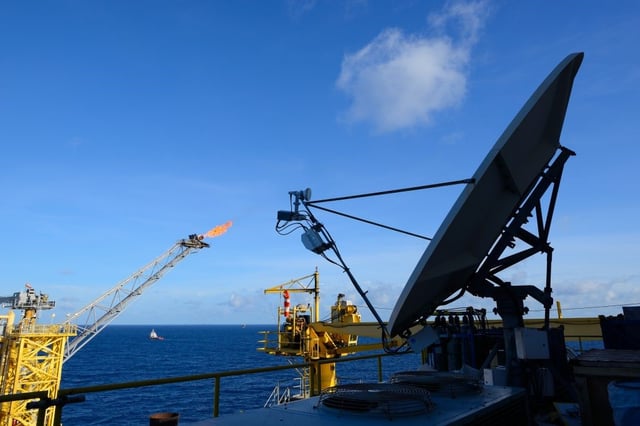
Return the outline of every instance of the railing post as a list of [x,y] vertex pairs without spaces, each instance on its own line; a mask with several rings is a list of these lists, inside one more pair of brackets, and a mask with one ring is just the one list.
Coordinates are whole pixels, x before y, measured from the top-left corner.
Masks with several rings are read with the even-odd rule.
[[46,416],[47,408],[46,406],[40,406],[39,408],[38,406],[38,411],[36,425],[39,426],[45,426],[45,420]]
[[[61,405],[59,406],[55,406],[54,411],[55,409],[54,414],[53,425],[56,426],[60,426],[62,423],[62,414],[63,406]],[[60,393],[58,395],[59,399],[60,397]]]
[[383,381],[382,368],[382,357],[380,356],[377,357],[378,365],[378,382],[382,382]]
[[317,377],[318,377],[317,382],[317,394],[315,395],[321,395],[322,389],[322,368],[321,366],[317,361],[315,365],[316,365]]
[[213,416],[214,418],[219,416],[219,409],[220,387],[220,376],[215,376],[214,399],[214,405]]
[[315,390],[316,373],[314,365],[316,364],[310,362],[309,367],[309,379],[310,383],[309,384],[310,396],[314,396]]

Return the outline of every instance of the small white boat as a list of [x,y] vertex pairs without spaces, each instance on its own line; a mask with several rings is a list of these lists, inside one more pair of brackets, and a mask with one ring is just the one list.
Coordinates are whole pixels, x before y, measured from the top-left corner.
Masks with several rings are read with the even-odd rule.
[[160,336],[156,333],[155,329],[152,329],[150,333],[149,338],[153,340],[164,340],[164,338]]

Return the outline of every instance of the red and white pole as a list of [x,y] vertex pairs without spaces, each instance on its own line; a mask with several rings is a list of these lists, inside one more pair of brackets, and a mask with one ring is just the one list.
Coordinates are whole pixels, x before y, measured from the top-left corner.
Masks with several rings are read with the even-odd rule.
[[284,290],[283,294],[284,298],[284,314],[285,318],[288,318],[290,314],[290,296],[288,290]]

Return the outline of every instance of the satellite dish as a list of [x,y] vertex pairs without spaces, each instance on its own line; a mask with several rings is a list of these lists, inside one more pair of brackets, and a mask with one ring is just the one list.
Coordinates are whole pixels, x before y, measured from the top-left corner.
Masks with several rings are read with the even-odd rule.
[[550,74],[532,95],[495,144],[474,174],[474,182],[465,188],[444,220],[413,271],[396,304],[389,320],[389,331],[392,336],[399,334],[408,329],[421,319],[429,316],[448,298],[465,287],[478,268],[514,212],[532,189],[541,173],[547,166],[560,146],[559,139],[574,79],[583,59],[584,53],[575,53],[566,57]]
[[303,196],[305,201],[310,201],[311,199],[311,194],[312,196],[311,190],[310,188],[306,188],[304,191]]

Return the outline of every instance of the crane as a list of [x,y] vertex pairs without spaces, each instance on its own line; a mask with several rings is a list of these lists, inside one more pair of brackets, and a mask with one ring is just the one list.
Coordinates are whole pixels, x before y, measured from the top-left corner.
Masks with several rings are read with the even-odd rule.
[[[77,312],[68,316],[63,324],[37,324],[38,311],[52,309],[56,303],[45,294],[36,292],[29,284],[25,284],[26,290],[7,297],[0,297],[0,305],[12,309],[5,315],[0,315],[0,395],[45,391],[53,399],[59,390],[63,363],[83,347],[120,314],[127,306],[175,265],[192,252],[211,246],[203,240],[221,235],[233,224],[229,221],[212,229],[203,235],[193,234],[175,243],[171,248]],[[0,426],[32,426],[36,424],[36,412],[27,408],[28,400],[0,403]],[[51,426],[54,420],[53,409],[47,409],[45,424]],[[17,322],[14,310],[22,310],[22,316]]]
[[[330,319],[322,322],[319,317],[319,301],[320,297],[319,274],[317,268],[314,273],[265,289],[264,294],[279,294],[283,299],[283,305],[278,307],[277,331],[262,331],[264,338],[259,342],[264,344],[259,350],[271,355],[294,357],[302,357],[306,362],[312,362],[312,368],[301,372],[301,392],[293,398],[303,398],[316,394],[318,390],[337,385],[335,363],[316,363],[320,360],[334,359],[352,353],[383,348],[381,343],[358,344],[358,336],[380,337],[380,325],[376,322],[361,322],[361,317],[356,306],[346,299],[344,294],[338,294],[336,301],[331,307]],[[290,305],[290,293],[305,293],[313,295],[314,306],[302,304]],[[389,346],[398,346],[402,344],[402,339],[392,339]]]
[[77,324],[78,328],[77,336],[70,338],[65,350],[64,362],[68,360],[90,341],[118,316],[122,313],[129,303],[137,299],[148,288],[156,282],[171,268],[191,253],[211,246],[203,239],[222,235],[232,224],[231,220],[223,225],[217,226],[204,235],[192,234],[185,239],[179,240],[168,250],[81,309],[67,318],[64,324]]

